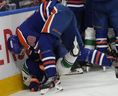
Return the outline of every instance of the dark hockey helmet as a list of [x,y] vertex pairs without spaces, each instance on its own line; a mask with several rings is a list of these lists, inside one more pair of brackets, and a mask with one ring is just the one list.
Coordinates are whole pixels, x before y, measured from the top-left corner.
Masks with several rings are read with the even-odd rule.
[[17,36],[15,35],[10,36],[8,39],[8,43],[7,41],[8,45],[8,49],[12,52],[16,54],[20,54],[21,51],[23,47],[22,46],[19,41]]

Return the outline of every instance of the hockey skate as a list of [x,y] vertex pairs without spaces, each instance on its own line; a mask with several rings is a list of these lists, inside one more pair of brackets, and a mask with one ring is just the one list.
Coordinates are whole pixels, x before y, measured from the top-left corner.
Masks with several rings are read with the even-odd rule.
[[102,67],[104,72],[105,72],[107,68],[105,67],[107,66],[104,66]]
[[83,74],[83,72],[84,72],[82,68],[77,68],[73,70],[72,70],[67,74],[65,75],[74,75],[79,74]]
[[[68,74],[76,74],[77,73],[82,74],[83,72],[83,70],[80,64],[76,61],[75,62],[72,66],[70,71],[72,71]],[[79,51],[78,41],[77,43],[77,38],[75,36],[75,39],[73,43],[74,47],[72,51],[73,56],[77,56],[78,55],[80,50]]]
[[68,74],[74,74],[72,75],[77,74],[83,74],[83,72],[84,72],[82,67],[80,63],[81,62],[76,61],[71,68],[71,72]]

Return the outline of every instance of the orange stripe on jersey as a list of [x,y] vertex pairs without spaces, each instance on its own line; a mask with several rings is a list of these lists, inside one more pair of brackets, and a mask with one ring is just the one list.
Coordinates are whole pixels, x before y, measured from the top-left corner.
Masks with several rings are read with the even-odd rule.
[[108,43],[105,41],[101,42],[100,40],[100,42],[96,42],[96,44],[103,44],[101,45],[106,44]]
[[53,14],[51,15],[50,15],[45,24],[42,30],[42,33],[49,33],[49,30],[48,29],[51,22],[54,16],[54,14]]
[[57,63],[53,60],[54,61],[47,61],[43,63],[44,66],[48,64],[53,64]]
[[95,62],[97,65],[99,60],[100,54],[100,52],[98,51],[95,61]]
[[47,20],[41,32],[44,33],[49,33],[49,28],[53,19],[55,14],[57,13],[57,10],[54,6],[54,8],[51,13],[52,13]]
[[18,29],[16,29],[16,33],[18,37],[21,44],[27,49],[29,49],[29,47],[30,47],[27,43],[20,30]]
[[55,10],[55,8],[50,12],[54,14],[58,11]]

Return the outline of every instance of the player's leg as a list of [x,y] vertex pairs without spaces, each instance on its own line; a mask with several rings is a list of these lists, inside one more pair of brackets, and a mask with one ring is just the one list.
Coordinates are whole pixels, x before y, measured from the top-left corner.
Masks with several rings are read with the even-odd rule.
[[[71,27],[67,28],[69,29],[65,31],[67,32],[64,32],[63,36],[65,37],[63,39],[62,37],[63,43],[67,49],[71,50],[72,48],[73,47],[69,45],[72,45],[73,40],[74,42],[74,37],[77,36],[77,41],[80,49],[80,53],[78,58],[80,59],[78,60],[85,61],[86,61],[93,64],[98,64],[100,66],[111,66],[111,61],[107,59],[106,55],[105,54],[100,52],[101,51],[96,50],[92,50],[84,48],[83,43],[83,42],[77,28],[75,19],[73,16],[73,19],[71,23]],[[68,30],[70,34],[65,33],[68,32]],[[68,42],[69,39],[70,42]]]
[[[86,61],[93,64],[98,64],[100,66],[111,66],[111,64],[112,64],[110,60],[108,60],[105,54],[100,52],[101,51],[95,50],[93,50],[87,49],[83,47],[83,43],[80,35],[78,31],[78,30],[74,24],[76,23],[73,23],[75,19],[74,19],[72,23],[71,21],[71,27],[68,28],[68,31],[64,32],[63,36],[65,37],[63,39],[62,37],[63,43],[67,49],[71,50],[73,47],[74,46],[69,46],[73,44],[74,38],[76,35],[77,37],[77,41],[80,49],[80,53],[78,59],[81,61]],[[71,34],[67,35],[69,34],[65,33],[69,31]],[[68,42],[69,39],[70,42]],[[70,36],[72,37],[69,37]],[[79,43],[80,42],[82,43]]]
[[[115,58],[110,58],[110,59],[103,53],[97,50],[92,50],[85,48],[82,50],[80,50],[80,56],[79,54],[78,59],[81,61],[85,61],[89,63],[98,65],[99,66],[106,66],[110,67],[112,64],[112,60],[110,60]],[[69,71],[72,65],[76,59],[78,57],[75,57],[69,53],[65,55],[64,59],[62,58],[59,59],[57,63],[58,65],[57,66],[59,70],[61,73],[62,74],[68,74]]]
[[[83,6],[79,7],[76,7],[74,6],[75,4],[70,4],[68,5],[67,3],[67,5],[73,12],[76,18],[78,29],[80,32],[82,38],[84,41],[84,37],[85,23],[85,8],[84,4],[80,4],[81,5]],[[76,61],[73,65],[71,69],[72,74],[75,73],[81,73],[79,74],[83,73],[83,69],[82,66],[85,65],[80,63],[86,63],[84,62]],[[72,6],[70,5],[74,5],[73,6]],[[79,4],[78,4],[78,5],[79,5]]]
[[110,14],[111,23],[113,27],[115,34],[115,38],[116,38],[115,42],[116,48],[116,52],[115,56],[117,61],[115,65],[116,78],[117,77],[118,79],[118,63],[117,65],[118,59],[117,60],[118,56],[118,22],[117,24],[118,20],[117,16],[118,18],[118,13],[117,9],[113,9],[117,11],[112,12],[111,16]]
[[79,52],[81,52],[79,57],[77,58],[80,59],[82,61],[87,61],[89,63],[95,64],[101,66],[111,66],[112,65],[112,61],[107,57],[108,56],[103,53],[97,50],[92,50],[85,48],[81,51]]
[[95,31],[93,27],[93,13],[94,15],[93,11],[92,6],[91,2],[92,4],[91,0],[88,0],[86,3],[86,11],[85,18],[86,16],[85,20],[86,24],[85,37],[85,48],[91,49],[95,49]]
[[63,58],[59,58],[56,65],[57,67],[57,69],[60,75],[65,74],[69,74],[71,68],[75,62],[77,58],[80,51],[77,40],[76,36],[73,42],[73,47]]
[[117,11],[113,13],[112,13],[111,17],[109,18],[111,18],[111,22],[114,30],[116,39],[115,42],[116,48],[117,50],[115,51],[118,51],[118,26],[117,28],[118,24],[117,21],[118,23],[117,15],[118,17],[118,12]]
[[[60,41],[58,42],[59,43],[63,46],[62,40],[61,38],[63,35],[65,31],[68,27],[69,27],[71,26],[67,26],[71,23],[73,17],[72,12],[67,8],[59,4],[59,5],[56,6],[57,9],[62,11],[57,11],[60,13],[53,14],[48,18],[42,30],[42,32],[38,41],[38,42],[37,46],[38,45],[40,49],[40,53],[41,59],[43,63],[45,69],[46,75],[48,79],[49,83],[50,81],[54,81],[55,77],[56,75],[57,77],[56,64],[57,57],[56,55],[58,54],[55,54],[55,50],[59,49],[57,48],[59,44],[58,44],[57,45],[57,41]],[[66,41],[70,40],[65,37],[63,37],[67,40]],[[73,38],[73,41],[71,42],[71,46],[73,42],[75,38]],[[66,46],[65,48],[69,47],[70,49],[70,45]],[[75,50],[71,50],[76,53],[76,50],[74,49]],[[72,35],[68,33],[69,37],[70,36]],[[77,45],[75,44],[76,45],[76,49],[77,49]],[[50,19],[52,19],[51,21],[50,23]],[[70,51],[69,48],[68,51]],[[72,45],[71,48],[73,47]],[[75,60],[74,58],[73,60]],[[46,30],[47,29],[49,30]]]
[[109,43],[111,51],[114,50],[112,51],[117,51],[115,43],[116,39],[115,37],[115,33],[113,29],[114,28],[109,28],[108,35]]
[[[85,35],[85,48],[91,49],[95,49],[95,31],[93,27],[93,13],[94,15],[93,11],[94,13],[93,9],[93,5],[92,2],[93,4],[92,0],[87,0],[85,6],[86,6],[85,9],[85,22],[86,26]],[[86,67],[85,68],[87,72],[89,71],[92,64],[86,63]]]
[[85,21],[86,25],[85,36],[85,48],[94,49],[95,49],[95,31],[93,27],[93,19],[94,21],[93,17],[94,18],[93,14],[94,16],[93,5],[93,1],[91,0],[87,0],[86,2],[86,6],[85,9],[86,7],[85,12]]
[[[87,27],[86,31],[85,29],[85,48],[91,49],[89,50],[95,49],[95,32],[94,28],[90,27]],[[91,64],[87,63],[86,62],[86,67],[85,68],[87,72],[90,70]]]
[[[103,8],[99,9],[100,4],[99,6],[98,4],[98,10],[97,8],[94,12],[94,27],[95,25],[94,29],[95,27],[96,39],[96,49],[102,52],[107,53],[108,45],[107,37],[108,35],[108,18],[107,14],[103,11],[104,9]],[[105,71],[106,69],[107,68],[103,66],[103,70]]]
[[[58,45],[56,41],[59,41],[59,43],[62,43],[61,37],[63,34],[63,33],[70,23],[72,19],[72,12],[67,8],[59,4],[58,3],[55,7],[56,10],[58,10],[56,14],[51,14],[47,20],[42,30],[42,32],[38,41],[40,50],[41,52],[41,58],[44,65],[47,77],[52,77],[56,75],[56,58],[55,49],[57,49]],[[62,11],[59,11],[60,10]],[[69,14],[71,15],[68,15]]]

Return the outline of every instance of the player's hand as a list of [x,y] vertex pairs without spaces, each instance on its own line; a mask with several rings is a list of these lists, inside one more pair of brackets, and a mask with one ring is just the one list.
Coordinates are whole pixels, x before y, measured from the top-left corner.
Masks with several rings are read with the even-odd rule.
[[33,92],[38,91],[39,87],[39,84],[35,82],[31,82],[29,86],[30,91]]
[[30,83],[29,88],[31,92],[35,92],[39,90],[40,88],[40,84],[38,79],[36,78],[32,78]]

